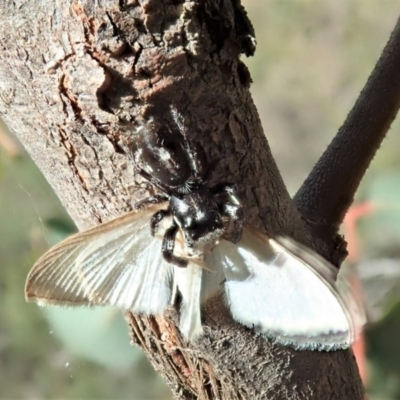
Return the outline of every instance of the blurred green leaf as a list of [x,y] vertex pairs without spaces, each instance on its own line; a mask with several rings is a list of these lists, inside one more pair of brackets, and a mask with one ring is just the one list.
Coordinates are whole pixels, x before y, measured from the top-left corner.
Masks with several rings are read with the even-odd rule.
[[363,198],[373,204],[374,208],[372,213],[360,219],[357,225],[359,233],[363,243],[364,257],[382,258],[386,256],[399,257],[400,253],[400,169],[392,169],[388,171],[380,171],[368,176],[361,190]]
[[368,355],[374,363],[379,365],[391,374],[396,374],[400,383],[400,365],[399,361],[400,347],[399,335],[400,329],[400,305],[398,302],[383,320],[377,324],[371,327],[368,331]]
[[[369,322],[376,322],[385,317],[400,300],[400,259],[376,259],[374,260],[367,260],[360,262],[357,266],[357,272],[362,285],[364,301],[367,309],[367,314]],[[343,272],[343,266],[340,271]]]
[[367,387],[369,400],[396,400],[400,398],[400,381],[397,375],[389,372],[383,368],[380,364],[373,361],[368,362],[368,367],[370,379]]
[[124,370],[129,369],[143,357],[142,353],[138,348],[130,346],[130,341],[126,324],[120,312],[114,308],[109,307],[87,308],[76,308],[72,309],[55,307],[46,307],[45,311],[49,319],[51,332],[55,334],[62,342],[65,347],[73,354],[82,358],[85,358],[117,370]]
[[45,223],[48,233],[47,239],[49,244],[49,246],[53,246],[66,238],[72,234],[76,232],[76,228],[72,222],[68,219],[64,219],[56,217],[46,219]]
[[380,229],[384,229],[388,232],[392,232],[396,237],[400,238],[400,170],[391,170],[375,176],[367,191],[367,198],[377,206],[376,211],[372,216],[371,223],[375,223]]

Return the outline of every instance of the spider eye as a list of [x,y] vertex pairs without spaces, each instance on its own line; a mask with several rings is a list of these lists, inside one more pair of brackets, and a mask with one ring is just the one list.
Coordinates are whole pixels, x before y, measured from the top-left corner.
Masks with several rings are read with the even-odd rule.
[[185,229],[189,229],[191,230],[195,229],[196,225],[194,221],[191,217],[187,217],[184,222],[184,227]]

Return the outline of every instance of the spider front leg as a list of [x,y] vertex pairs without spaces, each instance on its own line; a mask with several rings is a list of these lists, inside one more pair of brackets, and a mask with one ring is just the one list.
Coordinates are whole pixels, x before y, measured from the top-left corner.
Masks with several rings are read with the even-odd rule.
[[228,202],[227,202],[220,205],[221,214],[228,217],[230,221],[233,225],[232,231],[230,232],[229,239],[231,242],[236,243],[240,241],[242,234],[244,218],[244,215],[242,206]]
[[227,183],[220,183],[210,189],[212,194],[215,196],[217,202],[219,203],[228,202],[238,206],[240,206],[240,203],[236,195],[236,185]]
[[170,210],[158,210],[151,218],[150,223],[151,235],[154,236],[158,228],[159,223],[167,216],[170,216],[171,214]]
[[170,196],[163,194],[159,194],[151,196],[150,196],[136,203],[135,203],[134,207],[138,210],[145,207],[149,205],[159,204],[168,200]]
[[173,221],[173,225],[166,230],[164,236],[162,244],[162,253],[165,260],[169,263],[182,268],[187,267],[188,262],[181,258],[174,255],[173,252],[174,251],[176,235],[179,228]]
[[240,241],[242,234],[243,224],[244,220],[244,216],[243,209],[236,195],[236,187],[232,184],[223,183],[215,186],[211,190],[218,205],[222,215],[228,217],[230,222],[233,226],[232,230],[229,235],[229,240],[234,243],[236,243]]

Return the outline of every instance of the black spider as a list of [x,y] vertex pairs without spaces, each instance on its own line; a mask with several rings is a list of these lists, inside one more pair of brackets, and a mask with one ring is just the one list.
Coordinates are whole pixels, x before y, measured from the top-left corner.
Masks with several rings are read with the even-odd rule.
[[[168,209],[157,211],[151,218],[151,232],[153,236],[157,232],[158,224],[167,216],[172,216],[172,224],[164,233],[162,245],[162,254],[166,261],[180,267],[186,267],[188,262],[184,259],[174,255],[175,239],[180,228],[185,242],[185,255],[192,257],[200,256],[211,249],[222,236],[235,243],[241,239],[243,220],[243,210],[235,195],[234,185],[226,184],[220,184],[210,188],[206,186],[203,180],[204,170],[204,165],[197,151],[192,150],[188,143],[184,126],[179,115],[176,110],[171,110],[172,117],[181,134],[182,140],[178,140],[167,124],[159,124],[152,119],[138,129],[132,148],[135,167],[138,173],[163,192],[140,201],[134,206],[138,209],[150,204],[156,204],[169,201]],[[227,227],[231,227],[228,238]]]

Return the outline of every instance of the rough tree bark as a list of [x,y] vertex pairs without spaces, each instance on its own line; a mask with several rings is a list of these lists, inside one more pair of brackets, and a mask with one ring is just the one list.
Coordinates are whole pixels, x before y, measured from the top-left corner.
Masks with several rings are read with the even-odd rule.
[[[272,156],[249,92],[250,75],[238,56],[253,53],[252,27],[238,0],[148,1],[131,0],[14,2],[1,0],[0,29],[0,115],[24,145],[52,186],[81,231],[131,210],[134,203],[149,194],[150,187],[134,172],[132,162],[120,147],[122,141],[130,143],[133,121],[155,115],[162,120],[172,102],[182,113],[189,131],[189,141],[202,147],[212,168],[208,182],[230,181],[238,184],[247,223],[272,235],[285,234],[311,246],[337,265],[343,258],[345,247],[336,230],[341,218],[330,219],[331,209],[341,209],[335,215],[343,216],[350,202],[337,203],[325,210],[318,198],[336,186],[334,177],[329,180],[336,168],[321,163],[328,186],[311,175],[296,198],[299,209],[306,212],[303,218],[290,198]],[[163,317],[151,318],[126,315],[133,341],[144,349],[154,366],[167,381],[176,398],[233,399],[362,399],[364,392],[351,350],[327,353],[315,352],[298,352],[278,346],[233,322],[219,299],[214,299],[204,309],[205,336],[193,345],[183,342],[176,327],[177,311],[172,309]],[[372,135],[380,138],[370,146],[376,149],[390,125],[388,118]],[[371,160],[359,153],[360,178]],[[360,179],[350,189],[346,186],[342,194],[350,200]],[[390,54],[399,66],[399,52],[397,47]],[[397,87],[395,107],[392,117],[397,113],[399,95]]]

